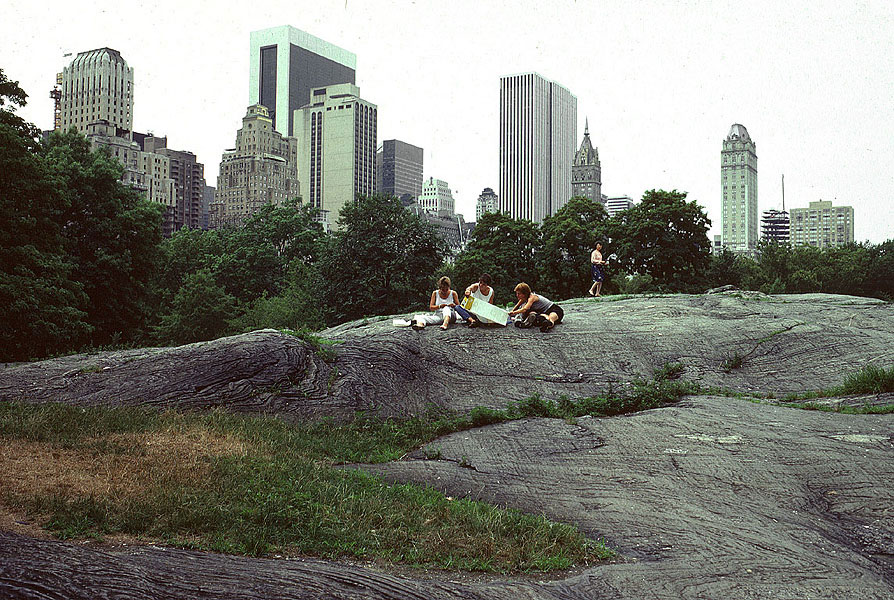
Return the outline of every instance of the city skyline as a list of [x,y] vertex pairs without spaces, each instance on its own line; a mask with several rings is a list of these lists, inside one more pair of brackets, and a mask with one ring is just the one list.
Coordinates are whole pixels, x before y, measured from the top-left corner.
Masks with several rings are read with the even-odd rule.
[[[12,1],[1,28],[0,67],[29,94],[29,104],[18,113],[44,130],[52,127],[52,100],[47,96],[58,74],[77,53],[105,46],[120,51],[134,69],[134,129],[168,137],[172,146],[194,152],[206,166],[207,183],[215,185],[219,156],[232,145],[233,127],[245,112],[250,31],[289,24],[357,55],[357,84],[379,107],[379,139],[405,139],[425,149],[425,176],[452,182],[458,210],[471,220],[481,189],[499,187],[499,79],[507,74],[533,71],[572,90],[578,100],[577,144],[587,118],[592,142],[599,147],[604,195],[640,198],[644,190],[656,188],[684,190],[706,210],[713,223],[709,235],[720,234],[721,185],[717,147],[732,123],[743,123],[760,146],[759,211],[781,207],[780,175],[786,179],[786,208],[803,207],[818,199],[855,207],[855,240],[878,242],[894,237],[894,216],[888,207],[894,194],[894,145],[888,140],[894,119],[891,106],[894,10],[880,1],[845,7],[834,3],[731,3],[719,8],[715,3],[556,3],[510,2],[497,5],[383,2],[370,6],[341,2],[291,3],[273,1],[263,15],[249,12],[232,19],[220,17],[229,5],[190,0],[133,5],[118,12],[98,1],[61,5],[50,11],[33,3]],[[598,31],[599,46],[580,43]],[[381,35],[396,28],[401,35]]]

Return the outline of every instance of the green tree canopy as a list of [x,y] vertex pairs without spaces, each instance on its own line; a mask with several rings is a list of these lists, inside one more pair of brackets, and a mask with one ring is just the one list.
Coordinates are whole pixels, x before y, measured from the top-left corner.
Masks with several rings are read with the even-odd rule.
[[339,229],[332,236],[320,263],[327,319],[331,323],[355,319],[368,315],[393,314],[426,307],[430,292],[436,285],[436,272],[443,262],[446,252],[445,244],[438,236],[434,228],[404,208],[398,199],[380,196],[358,197],[357,202],[344,205],[338,220]]
[[539,255],[540,288],[552,298],[557,300],[584,295],[591,283],[590,256],[597,242],[602,242],[604,246],[603,253],[607,253],[608,247],[607,241],[608,231],[607,227],[608,215],[602,203],[581,197],[574,197],[554,215],[545,218],[540,228],[543,247]]
[[707,236],[710,222],[704,210],[693,201],[686,202],[686,192],[651,190],[644,193],[642,202],[620,213],[611,221],[610,228],[613,240],[613,247],[621,265],[630,273],[648,274],[655,280],[660,289],[686,291],[703,287],[710,260],[710,243]]
[[70,278],[82,285],[90,301],[86,309],[88,323],[94,328],[90,340],[95,345],[138,339],[147,326],[152,309],[149,303],[149,283],[155,271],[161,237],[161,205],[143,199],[133,190],[121,183],[122,166],[105,151],[92,151],[86,138],[73,131],[65,133],[53,133],[41,149],[42,160],[56,188],[61,191],[60,214],[65,251],[74,265]]
[[535,288],[540,284],[537,269],[537,256],[541,248],[540,230],[535,223],[524,219],[515,219],[506,214],[498,213],[485,213],[479,220],[471,234],[468,246],[456,259],[455,270],[457,280],[455,288],[462,288],[476,281],[481,274],[486,272],[492,276],[495,293],[494,302],[503,304],[516,301],[513,291],[516,284],[523,281]]

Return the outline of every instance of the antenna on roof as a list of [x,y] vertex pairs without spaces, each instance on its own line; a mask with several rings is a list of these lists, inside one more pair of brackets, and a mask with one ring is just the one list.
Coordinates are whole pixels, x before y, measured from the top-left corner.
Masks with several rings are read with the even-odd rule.
[[784,196],[784,174],[782,174],[782,210],[785,211]]

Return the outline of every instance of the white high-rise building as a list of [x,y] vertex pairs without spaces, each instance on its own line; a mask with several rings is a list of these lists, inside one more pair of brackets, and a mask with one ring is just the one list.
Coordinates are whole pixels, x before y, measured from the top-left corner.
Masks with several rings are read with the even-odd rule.
[[307,104],[310,93],[313,88],[345,83],[355,84],[356,58],[355,54],[288,25],[283,25],[250,33],[249,86],[249,105],[261,104],[267,108],[275,129],[285,136],[294,136],[294,112]]
[[547,216],[555,214],[572,197],[572,165],[576,148],[577,100],[568,89],[535,73],[504,76],[500,82],[500,185],[499,194],[500,210],[515,218],[525,218],[539,223]]
[[129,140],[133,127],[133,87],[134,79],[133,68],[129,67],[118,51],[107,47],[78,53],[69,66],[63,69],[61,80],[61,128],[64,132],[73,127],[86,135],[89,124],[103,121],[115,128],[118,136]]
[[304,191],[304,201],[321,210],[328,219],[323,225],[336,230],[340,210],[345,205],[356,200],[358,195],[373,195],[376,190],[377,106],[360,98],[358,87],[352,84],[340,84],[312,89],[309,98],[310,102],[295,112],[293,121],[298,148],[299,179]]
[[488,213],[494,213],[499,212],[499,200],[498,196],[491,188],[486,187],[479,196],[476,203],[476,221],[480,221],[483,214]]
[[430,214],[441,216],[447,216],[452,217],[455,212],[455,201],[447,182],[431,177],[423,182],[422,191],[416,202],[422,210]]
[[613,217],[623,211],[633,207],[635,203],[629,196],[622,196],[620,197],[604,197],[604,203],[609,217]]
[[721,219],[722,244],[732,252],[751,255],[755,253],[759,239],[756,144],[750,137],[745,127],[740,124],[733,124],[723,144],[721,155],[722,212]]

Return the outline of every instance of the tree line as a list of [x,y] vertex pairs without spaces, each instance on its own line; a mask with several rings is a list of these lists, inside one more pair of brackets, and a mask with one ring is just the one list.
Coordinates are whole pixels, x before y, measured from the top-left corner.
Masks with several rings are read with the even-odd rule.
[[210,231],[182,230],[165,240],[161,235],[161,208],[121,183],[122,166],[103,149],[92,151],[89,142],[77,132],[55,133],[39,143],[36,129],[15,114],[14,109],[25,104],[26,94],[0,72],[0,361],[27,360],[91,348],[188,343],[266,327],[313,330],[362,317],[423,311],[439,276],[448,274],[460,289],[486,272],[493,276],[497,304],[515,301],[511,289],[521,280],[555,301],[584,295],[590,284],[590,252],[600,240],[609,259],[604,293],[695,292],[725,284],[772,293],[817,291],[894,298],[894,241],[821,250],[807,247],[763,246],[756,260],[723,252],[711,255],[707,232],[711,224],[703,209],[678,191],[649,190],[636,206],[610,219],[601,203],[576,197],[540,224],[495,213],[481,217],[465,250],[453,257],[432,226],[402,207],[398,199],[378,196],[359,198],[340,212],[337,232],[325,234],[314,210],[297,200],[264,208],[241,227]]

